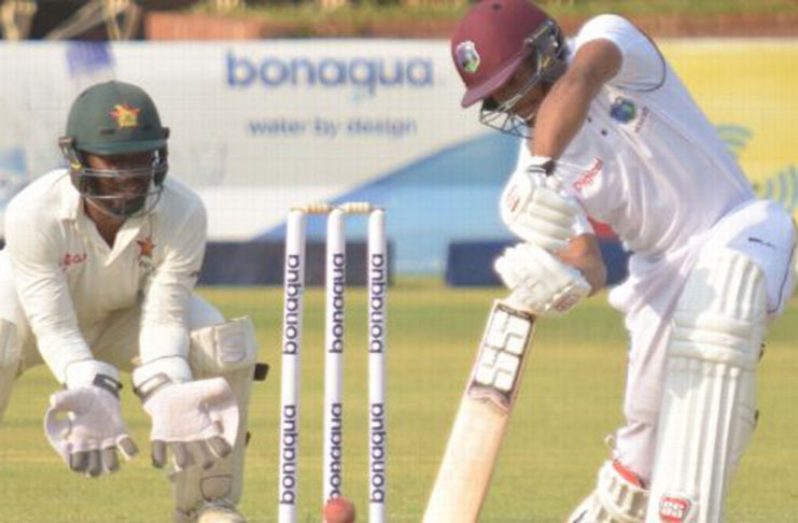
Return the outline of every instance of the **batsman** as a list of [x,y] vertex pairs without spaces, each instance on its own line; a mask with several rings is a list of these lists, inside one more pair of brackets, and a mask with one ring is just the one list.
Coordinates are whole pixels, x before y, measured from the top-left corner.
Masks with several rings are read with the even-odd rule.
[[630,253],[628,278],[609,293],[609,303],[623,313],[630,340],[624,405],[625,423],[616,431],[610,457],[599,469],[595,490],[572,511],[568,523],[674,522],[713,523],[724,521],[724,503],[730,481],[757,423],[756,374],[768,325],[781,313],[793,291],[796,230],[792,217],[776,202],[757,199],[742,170],[654,42],[629,21],[616,15],[601,15],[587,21],[572,40],[566,41],[558,24],[534,4],[524,0],[480,0],[462,19],[451,40],[451,56],[466,88],[462,107],[480,104],[480,121],[501,131],[523,137],[517,165],[500,199],[500,217],[521,242],[497,259],[495,268],[510,291],[510,302],[538,317],[564,315],[582,298],[604,286],[606,272],[588,215],[612,227]]
[[151,420],[151,464],[164,470],[174,487],[174,522],[232,523],[245,521],[236,508],[241,493],[249,395],[255,368],[256,349],[252,324],[246,317],[227,322],[220,312],[193,292],[203,257],[206,238],[206,214],[198,195],[166,175],[169,129],[163,126],[154,102],[144,90],[132,84],[114,81],[90,86],[73,102],[60,146],[68,167],[39,177],[10,201],[6,216],[7,247],[0,255],[0,413],[6,408],[15,378],[31,367],[45,362],[61,387],[50,399],[44,422],[46,437],[71,471],[91,478],[110,474],[120,469],[120,456],[130,459],[138,452],[120,411],[120,371],[132,371],[133,389]]

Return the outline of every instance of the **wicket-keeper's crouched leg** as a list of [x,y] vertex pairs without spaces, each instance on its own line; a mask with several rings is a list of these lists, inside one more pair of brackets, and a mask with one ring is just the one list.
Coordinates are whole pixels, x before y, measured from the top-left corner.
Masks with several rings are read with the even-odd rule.
[[228,383],[236,399],[239,410],[239,425],[235,444],[230,455],[218,461],[210,468],[193,467],[173,475],[176,510],[175,522],[196,521],[203,523],[226,523],[243,522],[244,518],[238,513],[236,507],[240,500],[242,493],[245,450],[248,431],[248,409],[257,353],[253,324],[247,316],[228,321],[212,306],[195,295],[191,303],[189,323],[191,330],[190,357],[189,362],[195,379],[201,379],[222,376]]
[[[191,466],[178,471],[172,467],[168,475],[173,487],[175,504],[174,519],[176,523],[237,523],[246,521],[236,508],[242,494],[244,455],[247,436],[247,418],[251,387],[256,365],[256,350],[253,325],[247,317],[229,321],[214,307],[195,294],[190,300],[188,308],[188,323],[190,335],[189,363],[194,381],[221,376],[226,380],[236,399],[239,423],[235,443],[229,455],[215,461],[214,465],[206,469],[200,466]],[[140,319],[140,309],[121,312],[109,322],[95,346],[99,348],[100,357],[126,370],[131,370],[137,363],[138,353],[135,341]]]
[[11,274],[11,267],[7,257],[0,255],[0,419],[1,421],[10,399],[13,386],[17,377],[27,368],[42,363],[41,358],[38,354],[25,316],[16,294],[16,290]]

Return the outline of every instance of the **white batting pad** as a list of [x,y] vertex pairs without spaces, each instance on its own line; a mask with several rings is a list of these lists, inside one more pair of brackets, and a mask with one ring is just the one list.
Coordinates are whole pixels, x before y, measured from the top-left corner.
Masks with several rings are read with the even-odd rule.
[[191,368],[196,371],[215,375],[221,372],[227,373],[244,368],[250,368],[255,364],[257,355],[257,345],[254,332],[254,326],[249,316],[245,316],[214,325],[192,330],[190,334],[190,352],[189,357]]
[[15,324],[7,320],[0,318],[0,368],[13,367],[16,369],[21,356],[21,352],[17,338],[16,328]]
[[0,318],[0,419],[2,419],[4,412],[10,398],[13,385],[21,357],[21,350],[18,340],[15,324],[4,319]]
[[675,312],[672,338],[669,343],[665,387],[659,421],[658,441],[651,492],[646,522],[710,523],[723,521],[723,504],[730,476],[753,432],[756,414],[755,372],[765,331],[766,311],[766,294],[763,272],[753,261],[739,252],[727,249],[716,249],[701,256],[689,277]]

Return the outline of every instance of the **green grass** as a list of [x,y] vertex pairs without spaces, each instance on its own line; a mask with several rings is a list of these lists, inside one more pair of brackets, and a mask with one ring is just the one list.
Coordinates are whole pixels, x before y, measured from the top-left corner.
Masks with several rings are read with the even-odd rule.
[[[524,383],[481,522],[560,522],[570,508],[592,487],[597,468],[607,453],[601,438],[619,425],[626,343],[620,317],[599,297],[580,305],[569,318],[540,322]],[[424,279],[402,280],[389,291],[389,508],[392,522],[419,522],[491,301],[502,293],[499,289],[454,290]],[[92,481],[69,473],[47,444],[40,427],[48,396],[56,388],[46,369],[38,368],[20,378],[0,433],[0,484],[5,503],[0,504],[0,522],[167,522],[171,504],[167,481],[149,465],[146,453],[112,477]],[[798,362],[795,341],[798,330],[798,301],[772,330],[766,356],[760,368],[762,420],[731,493],[728,521],[736,523],[785,523],[798,521],[798,417],[796,413]],[[201,293],[231,316],[250,313],[255,317],[262,360],[273,364],[269,381],[255,385],[251,413],[253,437],[249,448],[243,508],[253,522],[275,522],[280,359],[279,354],[282,296],[279,288],[201,289]],[[350,341],[346,358],[344,487],[365,522],[366,500],[365,295],[359,290],[348,293],[347,327]],[[303,366],[301,488],[302,522],[318,522],[321,495],[322,293],[314,289],[308,295]],[[141,448],[146,448],[148,424],[127,385],[123,399],[126,418]]]

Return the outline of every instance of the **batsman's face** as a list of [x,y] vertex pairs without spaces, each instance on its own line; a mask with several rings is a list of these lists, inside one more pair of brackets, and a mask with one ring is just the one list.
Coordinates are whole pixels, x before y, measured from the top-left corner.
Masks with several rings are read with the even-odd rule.
[[535,72],[534,67],[528,63],[524,63],[514,75],[503,85],[492,94],[492,100],[500,107],[504,107],[509,112],[522,119],[530,126],[534,123],[534,119],[541,104],[547,93],[542,83],[534,80]]

